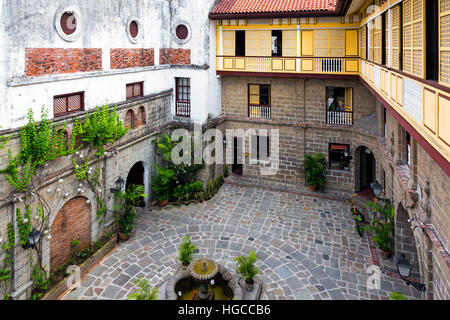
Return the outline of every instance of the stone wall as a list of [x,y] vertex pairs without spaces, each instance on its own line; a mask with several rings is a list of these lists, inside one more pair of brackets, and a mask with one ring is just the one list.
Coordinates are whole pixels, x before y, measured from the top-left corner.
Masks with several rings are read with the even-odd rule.
[[[427,285],[426,298],[443,299],[450,299],[450,258],[448,252],[450,229],[448,209],[450,205],[448,193],[450,189],[450,179],[424,150],[413,139],[411,152],[412,160],[411,168],[406,165],[406,132],[388,111],[385,125],[383,108],[363,85],[359,80],[332,80],[273,78],[229,77],[222,77],[222,117],[224,121],[221,130],[232,129],[280,129],[280,169],[277,175],[270,178],[304,184],[304,174],[301,167],[305,154],[322,153],[328,158],[329,143],[348,144],[353,158],[350,164],[350,171],[327,170],[326,192],[349,194],[360,190],[359,177],[361,172],[359,150],[367,147],[375,157],[376,167],[376,179],[385,187],[386,197],[392,200],[395,209],[403,208],[407,211],[399,214],[396,218],[397,229],[409,231],[399,233],[396,239],[397,252],[405,252],[415,268],[414,272],[421,275],[421,281]],[[326,125],[326,87],[353,87],[353,115],[354,123],[352,127]],[[271,120],[252,119],[248,118],[248,87],[250,83],[270,84],[272,89]],[[249,165],[246,158],[243,175],[260,176],[259,166]],[[414,217],[419,220],[420,226],[411,232],[411,224],[407,220]]]
[[[43,181],[40,193],[51,208],[51,212],[49,229],[52,239],[42,238],[42,260],[49,270],[55,270],[70,259],[71,251],[70,245],[72,240],[76,239],[82,241],[81,250],[88,245],[92,245],[98,240],[111,231],[114,222],[111,214],[107,214],[103,220],[97,218],[96,212],[97,204],[94,194],[83,184],[81,193],[78,189],[80,182],[76,179],[73,169],[72,159],[76,159],[78,154],[57,159],[44,168],[41,175]],[[136,126],[129,131],[121,140],[107,146],[108,154],[101,157],[97,157],[87,153],[87,149],[81,149],[80,154],[91,157],[90,166],[94,168],[99,167],[101,174],[99,178],[108,209],[112,209],[114,204],[114,197],[110,191],[118,177],[126,179],[132,167],[138,162],[143,162],[145,170],[144,183],[146,194],[150,195],[145,200],[147,205],[151,203],[151,178],[154,173],[154,164],[156,160],[154,141],[161,132],[170,128],[172,117],[170,110],[172,103],[173,92],[169,90],[155,95],[145,96],[140,99],[121,103],[116,106],[121,121],[125,120],[126,113],[131,110],[137,115],[146,117],[136,122]],[[12,291],[14,299],[23,299],[29,296],[31,288],[29,252],[18,245],[14,251],[13,261],[13,284]],[[18,192],[10,186],[3,173],[0,177],[0,237],[6,239],[6,228],[9,223],[15,223],[15,212],[17,208],[24,210],[24,204],[12,195]],[[20,147],[17,131],[10,131],[13,137],[7,144],[5,149],[0,151],[0,162],[3,168],[7,163],[7,151],[11,150],[15,155]],[[84,112],[57,120],[57,124],[62,127],[64,122],[70,139],[74,119],[84,120]],[[0,251],[0,261],[3,261],[3,253]],[[36,263],[37,258],[34,254],[33,258]]]

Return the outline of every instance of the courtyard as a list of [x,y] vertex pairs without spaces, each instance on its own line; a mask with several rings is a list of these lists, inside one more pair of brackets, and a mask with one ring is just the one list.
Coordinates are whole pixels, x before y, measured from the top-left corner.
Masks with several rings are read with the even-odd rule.
[[293,191],[289,192],[227,182],[213,199],[207,202],[178,207],[155,208],[151,211],[143,211],[138,218],[138,226],[134,235],[129,241],[123,242],[82,279],[81,287],[65,295],[62,299],[72,300],[101,299],[124,299],[135,290],[135,283],[140,276],[149,279],[152,286],[160,286],[181,267],[178,261],[178,248],[184,236],[189,235],[199,250],[199,255],[207,255],[234,272],[235,266],[234,257],[256,250],[260,272],[256,279],[263,284],[261,299],[280,300],[334,300],[387,299],[392,291],[402,292],[409,299],[420,299],[420,293],[400,280],[381,273],[381,290],[367,289],[367,280],[370,274],[365,271],[373,264],[367,234],[361,239],[355,230],[348,205],[337,199],[317,197]]

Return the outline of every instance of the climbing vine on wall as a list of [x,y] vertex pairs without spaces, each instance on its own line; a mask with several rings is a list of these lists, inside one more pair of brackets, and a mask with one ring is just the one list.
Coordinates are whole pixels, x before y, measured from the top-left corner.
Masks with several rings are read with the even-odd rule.
[[[28,237],[33,228],[37,231],[51,239],[48,229],[49,218],[52,213],[51,207],[41,193],[46,176],[45,169],[51,161],[61,157],[77,154],[80,160],[87,159],[81,163],[73,159],[74,171],[78,181],[85,182],[96,197],[98,207],[97,216],[101,216],[107,211],[100,181],[100,168],[98,167],[93,170],[89,167],[91,160],[88,155],[95,152],[96,156],[103,156],[106,144],[115,142],[125,135],[128,129],[124,128],[115,107],[112,111],[106,104],[91,115],[87,113],[84,121],[75,120],[70,143],[66,140],[65,133],[66,124],[58,127],[48,119],[48,115],[44,107],[41,112],[41,121],[35,121],[33,111],[29,111],[27,115],[28,122],[26,126],[20,129],[20,150],[15,156],[11,150],[8,150],[8,167],[0,171],[0,173],[6,175],[6,179],[17,192],[14,198],[24,205],[24,213],[18,208],[16,212],[16,217],[20,243],[24,248],[28,247]],[[41,292],[48,277],[46,267],[42,265],[42,240],[35,247],[38,259],[37,263],[32,266],[35,285]],[[0,289],[9,289],[10,281],[9,274],[5,263],[6,269],[0,271]],[[0,137],[0,150],[5,148],[12,136]],[[13,240],[3,245],[3,251],[12,250],[15,245],[15,234]],[[84,145],[77,145],[77,138],[81,138],[85,144],[87,156],[80,155]],[[33,207],[37,208],[37,214],[33,216],[32,211]],[[7,257],[6,262],[11,262],[11,251]],[[14,232],[14,226],[10,226]]]
[[3,265],[0,269],[0,297],[3,297],[3,300],[8,300],[10,297],[11,275],[12,253],[15,243],[15,235],[14,228],[12,224],[8,224],[7,229],[8,238],[7,242],[3,243],[1,247],[4,252],[4,256]]

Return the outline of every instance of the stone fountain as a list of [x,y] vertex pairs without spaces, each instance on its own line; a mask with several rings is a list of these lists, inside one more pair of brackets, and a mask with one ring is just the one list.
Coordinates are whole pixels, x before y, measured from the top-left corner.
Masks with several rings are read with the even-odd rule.
[[200,288],[199,292],[195,294],[194,300],[214,300],[215,296],[214,292],[209,291],[209,284],[214,278],[217,274],[219,270],[217,265],[213,260],[202,258],[198,260],[191,266],[190,271],[192,277],[200,282]]

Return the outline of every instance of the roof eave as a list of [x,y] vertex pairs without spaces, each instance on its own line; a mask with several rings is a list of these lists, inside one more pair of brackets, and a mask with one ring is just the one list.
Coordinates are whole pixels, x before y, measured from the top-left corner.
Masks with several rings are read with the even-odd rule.
[[316,11],[300,11],[296,12],[284,12],[262,13],[234,13],[214,14],[210,13],[209,15],[210,19],[214,20],[223,19],[246,19],[269,18],[291,18],[308,17],[331,16],[340,16],[340,12]]

